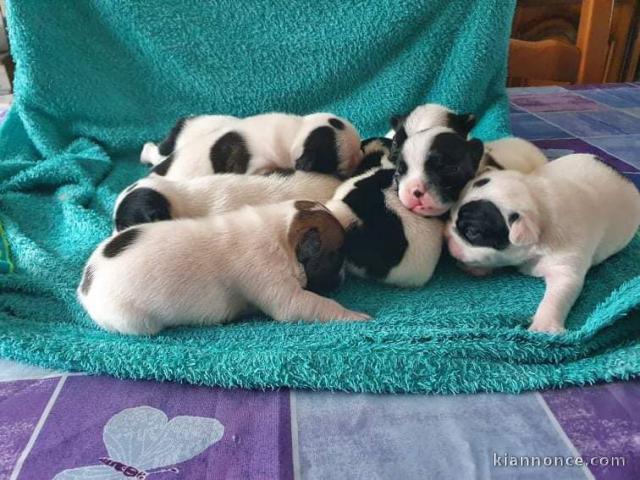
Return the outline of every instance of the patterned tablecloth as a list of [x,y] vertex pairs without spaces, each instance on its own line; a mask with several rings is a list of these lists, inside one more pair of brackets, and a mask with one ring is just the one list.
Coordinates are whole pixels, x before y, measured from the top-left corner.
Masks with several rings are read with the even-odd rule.
[[[640,381],[518,395],[486,394],[450,396],[372,395],[280,390],[268,392],[223,389],[52,372],[0,360],[0,479],[82,479],[156,478],[161,479],[426,479],[543,478],[563,480],[585,478],[612,479],[640,479]],[[629,177],[640,189],[640,83],[563,88],[558,87],[510,89],[513,134],[533,140],[552,158],[574,152],[592,152]],[[0,104],[0,122],[5,114]]]

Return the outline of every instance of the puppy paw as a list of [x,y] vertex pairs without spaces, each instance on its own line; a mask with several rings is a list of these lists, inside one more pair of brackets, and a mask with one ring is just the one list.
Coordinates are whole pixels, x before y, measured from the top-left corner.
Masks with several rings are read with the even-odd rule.
[[489,268],[473,267],[466,265],[462,263],[458,263],[458,265],[462,270],[471,275],[477,277],[481,277],[490,275],[494,271]]
[[536,332],[554,334],[563,334],[566,330],[564,327],[563,323],[552,319],[538,319],[534,318],[531,324],[528,329],[531,332]]

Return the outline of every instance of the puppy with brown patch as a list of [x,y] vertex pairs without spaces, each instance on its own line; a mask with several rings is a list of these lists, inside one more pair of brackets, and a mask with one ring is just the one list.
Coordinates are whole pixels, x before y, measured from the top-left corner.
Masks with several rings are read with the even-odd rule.
[[196,219],[184,219],[141,225],[127,229],[99,245],[88,261],[78,292],[80,301],[94,321],[103,328],[127,334],[154,334],[168,327],[184,325],[208,325],[226,322],[255,311],[261,311],[278,321],[292,321],[367,320],[367,315],[346,309],[336,302],[319,295],[339,286],[344,277],[343,254],[344,231],[340,224],[322,204],[309,201],[289,201],[257,207],[245,207],[232,213]]

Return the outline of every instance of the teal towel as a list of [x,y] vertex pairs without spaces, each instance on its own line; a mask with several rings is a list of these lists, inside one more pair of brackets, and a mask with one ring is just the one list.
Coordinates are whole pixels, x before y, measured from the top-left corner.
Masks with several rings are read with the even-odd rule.
[[83,263],[97,243],[111,232],[110,214],[117,192],[146,171],[136,160],[142,141],[159,138],[179,115],[213,112],[243,115],[272,110],[306,112],[328,110],[352,119],[365,135],[384,133],[387,116],[426,101],[438,101],[482,117],[475,134],[488,140],[508,133],[507,106],[504,94],[505,56],[514,1],[495,0],[370,1],[342,0],[238,2],[234,1],[71,1],[9,0],[10,37],[18,65],[15,103],[0,131],[0,220],[6,229],[16,269],[12,275],[0,275],[0,356],[47,366],[120,376],[246,387],[288,386],[359,391],[432,392],[516,391],[629,377],[640,372],[640,321],[630,313],[640,301],[639,241],[589,274],[582,296],[569,318],[570,334],[555,338],[527,333],[525,327],[543,293],[542,282],[508,271],[480,280],[461,274],[446,257],[425,289],[405,291],[351,278],[336,298],[347,306],[369,312],[376,318],[368,323],[280,324],[261,318],[221,327],[176,329],[150,339],[113,335],[95,328],[74,298]]

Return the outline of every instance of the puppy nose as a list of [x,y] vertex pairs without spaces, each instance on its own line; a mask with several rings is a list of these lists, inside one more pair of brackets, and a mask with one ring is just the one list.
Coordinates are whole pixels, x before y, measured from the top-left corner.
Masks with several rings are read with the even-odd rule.
[[421,198],[424,194],[425,193],[417,189],[416,188],[413,192],[413,195],[417,198]]

